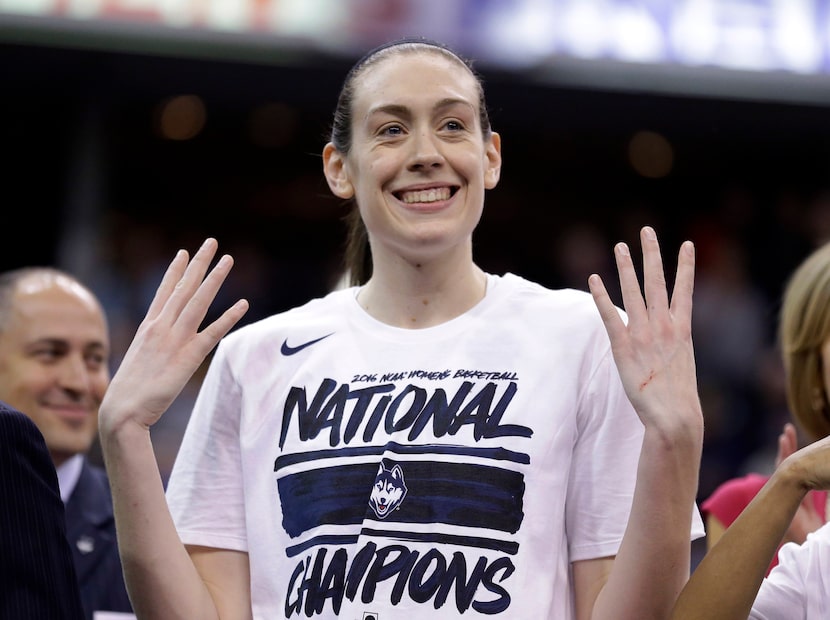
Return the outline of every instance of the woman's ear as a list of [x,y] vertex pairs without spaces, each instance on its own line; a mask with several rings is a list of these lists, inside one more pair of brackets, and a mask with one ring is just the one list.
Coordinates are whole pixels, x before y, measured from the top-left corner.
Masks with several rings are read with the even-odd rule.
[[497,184],[500,178],[501,165],[502,161],[501,154],[501,143],[500,136],[497,132],[492,132],[490,139],[486,147],[487,167],[485,171],[484,184],[486,189],[493,189]]
[[353,197],[355,192],[347,172],[345,158],[330,141],[325,146],[323,150],[323,164],[325,176],[330,189],[335,196],[344,199],[349,199]]

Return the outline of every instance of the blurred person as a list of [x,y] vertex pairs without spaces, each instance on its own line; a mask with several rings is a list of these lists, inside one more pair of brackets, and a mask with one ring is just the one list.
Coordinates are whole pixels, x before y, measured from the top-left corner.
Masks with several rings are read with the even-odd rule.
[[753,390],[757,374],[757,361],[765,345],[766,300],[751,278],[746,251],[740,240],[720,232],[713,226],[708,235],[696,234],[698,253],[698,265],[694,297],[695,309],[693,324],[698,362],[707,374],[705,379],[723,382],[727,389],[737,393],[729,399],[738,407],[747,408],[740,403],[748,398],[743,394]]
[[708,497],[719,484],[742,473],[741,467],[762,440],[768,440],[768,435],[760,436],[767,426],[758,421],[759,411],[766,413],[762,407],[758,380],[760,363],[768,342],[768,303],[752,280],[748,266],[748,257],[741,239],[734,235],[723,231],[723,222],[702,217],[693,230],[698,256],[694,297],[694,315],[692,328],[695,335],[695,351],[698,364],[698,380],[705,416],[704,455],[700,481],[702,497]]
[[[810,254],[795,270],[789,279],[783,294],[778,332],[778,337],[783,360],[787,403],[795,420],[811,442],[830,434],[830,407],[827,396],[830,391],[830,372],[823,370],[830,368],[830,244],[825,244]],[[707,547],[711,549],[723,533],[769,479],[769,475],[755,472],[723,482],[701,505],[707,528]],[[800,507],[780,544],[788,542],[803,543],[808,534],[827,521],[827,493],[822,490],[809,493]],[[795,424],[787,423],[778,439],[777,466],[798,448],[798,435]],[[777,553],[767,571],[773,568],[777,562]]]
[[[707,550],[710,550],[769,479],[771,474],[751,472],[741,476],[727,480],[717,487],[701,504],[701,509],[706,525],[706,538]],[[779,544],[779,549],[786,542],[803,543],[808,534],[827,522],[827,491],[817,490],[809,493],[800,507],[788,529]],[[798,449],[798,441],[796,427],[791,423],[786,423],[778,439],[778,454],[775,461],[776,468],[789,455]],[[767,570],[767,575],[778,562],[777,552]]]
[[587,290],[586,274],[597,273],[607,283],[608,291],[614,298],[618,298],[620,293],[619,288],[613,280],[615,265],[607,250],[609,244],[604,233],[594,223],[580,221],[563,227],[549,250],[551,254],[546,266],[549,271],[556,275],[554,288],[573,288]]
[[[219,244],[209,237],[192,257],[183,249],[175,255],[101,404],[100,438],[112,488],[125,576],[139,616],[157,618],[475,618],[592,619],[661,618],[668,614],[690,571],[690,539],[704,533],[695,502],[703,431],[690,329],[695,250],[689,241],[681,245],[673,295],[669,300],[658,240],[652,227],[642,228],[644,296],[626,243],[616,244],[615,253],[626,313],[613,304],[600,276],[589,277],[590,291],[548,289],[512,274],[487,274],[472,261],[473,238],[488,191],[496,187],[501,171],[501,138],[490,127],[481,81],[467,62],[441,44],[418,39],[391,43],[370,52],[348,72],[335,112],[331,141],[323,148],[323,171],[334,196],[353,202],[346,269],[352,281],[325,296],[234,330],[250,305],[242,298],[212,320],[204,321],[234,262],[226,253],[211,267]],[[150,431],[215,346],[165,493]]]
[[[782,431],[793,419],[787,402],[786,389],[786,375],[780,350],[777,340],[774,336],[773,341],[766,345],[757,362],[758,374],[756,381],[758,388],[758,410],[755,414],[758,418],[756,423],[760,427],[756,432],[759,444],[742,462],[738,471],[720,478],[714,486],[708,486],[710,494],[719,483],[732,476],[738,476],[753,472],[769,476],[779,464],[778,456]],[[777,304],[769,303],[772,312],[777,312],[780,307],[780,290]],[[772,332],[779,326],[777,320],[773,320]],[[803,436],[803,431],[798,433],[799,437]]]
[[92,620],[94,611],[132,612],[121,569],[109,483],[103,469],[90,463],[86,457],[97,435],[98,409],[110,379],[109,361],[110,347],[107,321],[100,303],[91,291],[71,275],[51,267],[25,267],[0,274],[0,398],[29,416],[43,435],[58,477],[61,498],[65,504],[66,527],[86,618]]
[[[779,544],[810,493],[819,489],[830,490],[830,437],[825,437],[800,449],[782,461],[761,489],[701,561],[680,594],[671,616],[672,620],[823,620],[830,617],[830,584],[827,577],[830,566],[830,522],[808,534],[802,544],[788,542],[779,549]],[[767,568],[777,553],[778,564],[766,575]]]
[[42,435],[30,418],[5,403],[0,402],[0,618],[11,620],[80,620],[84,617],[71,553],[67,542],[64,507],[61,501],[56,473]]
[[[786,379],[786,394],[790,412],[810,444],[799,451],[796,427],[788,422],[780,436],[776,468],[770,476],[754,474],[728,482],[701,506],[707,520],[708,552],[696,569],[702,571],[689,591],[711,597],[713,607],[724,606],[716,613],[707,605],[694,605],[686,599],[678,609],[678,618],[762,618],[766,620],[798,618],[825,618],[830,616],[830,585],[825,576],[830,565],[830,528],[827,523],[827,491],[830,486],[830,466],[819,459],[830,462],[830,445],[826,438],[830,433],[830,244],[826,243],[807,256],[791,275],[784,289],[778,329],[778,336]],[[735,586],[734,590],[725,591],[714,583],[719,579]],[[767,563],[761,571],[758,566],[764,557]]]

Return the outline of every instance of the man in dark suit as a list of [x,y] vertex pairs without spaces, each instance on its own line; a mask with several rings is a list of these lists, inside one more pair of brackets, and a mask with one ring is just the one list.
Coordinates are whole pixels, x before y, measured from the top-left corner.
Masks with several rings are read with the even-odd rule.
[[110,347],[107,321],[99,301],[91,291],[70,275],[52,268],[36,267],[0,273],[0,398],[27,415],[41,431],[56,471],[61,497],[65,505],[66,532],[73,559],[86,619],[92,620],[95,611],[132,612],[122,573],[109,484],[103,469],[89,462],[87,456],[97,435],[98,408],[110,381],[109,360]]
[[20,620],[80,620],[84,617],[73,563],[66,536],[63,505],[60,498],[56,473],[43,437],[33,422],[24,414],[0,401],[0,618]]

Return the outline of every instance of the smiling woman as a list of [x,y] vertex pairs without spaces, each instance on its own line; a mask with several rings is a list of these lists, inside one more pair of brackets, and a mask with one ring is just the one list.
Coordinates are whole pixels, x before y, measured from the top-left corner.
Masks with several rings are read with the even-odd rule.
[[[187,617],[454,618],[623,619],[666,616],[690,571],[690,539],[704,533],[694,504],[703,431],[690,330],[694,252],[691,243],[682,244],[670,303],[656,233],[643,227],[644,299],[627,245],[615,249],[627,316],[612,303],[599,276],[590,278],[591,294],[573,289],[552,290],[509,273],[486,273],[473,259],[473,235],[482,216],[486,193],[498,184],[501,172],[501,137],[491,129],[481,82],[467,61],[440,44],[420,39],[393,42],[369,53],[348,72],[336,108],[331,139],[323,148],[323,171],[333,194],[352,203],[351,285],[229,332],[248,309],[240,299],[199,333],[203,317],[233,264],[225,255],[209,270],[219,244],[209,237],[193,257],[181,250],[171,263],[101,406],[101,440],[109,468],[128,578],[139,616],[166,617],[174,610]],[[216,344],[165,493],[158,475],[149,431]]]
[[[500,137],[491,131],[482,99],[482,89],[471,69],[450,52],[439,47],[431,54],[405,53],[406,45],[387,47],[357,64],[349,80],[360,83],[360,89],[343,88],[352,98],[341,102],[331,141],[323,150],[324,170],[332,192],[340,198],[353,199],[360,216],[353,219],[354,226],[365,226],[369,232],[365,237],[371,247],[372,278],[360,282],[362,261],[356,248],[354,261],[349,267],[355,284],[364,284],[358,298],[362,306],[379,319],[393,325],[426,327],[439,324],[470,309],[484,297],[485,275],[472,261],[472,234],[482,215],[485,190],[496,187],[501,167]],[[453,274],[453,287],[441,287],[442,304],[423,303],[396,309],[385,283],[407,282],[416,290],[444,270],[448,254],[462,252],[458,271]],[[352,228],[353,243],[365,236]],[[411,76],[404,84],[395,77],[401,73]],[[390,55],[396,62],[377,63]]]

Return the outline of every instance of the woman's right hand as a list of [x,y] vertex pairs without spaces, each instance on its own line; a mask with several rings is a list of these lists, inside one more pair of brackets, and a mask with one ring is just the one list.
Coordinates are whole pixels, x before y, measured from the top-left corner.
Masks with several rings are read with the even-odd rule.
[[248,310],[248,302],[242,298],[200,332],[199,327],[233,265],[232,257],[224,254],[210,271],[210,264],[218,248],[217,240],[208,237],[190,261],[187,251],[180,249],[168,267],[151,304],[107,390],[100,408],[100,428],[102,434],[114,432],[131,421],[147,429],[161,417],[211,351]]

